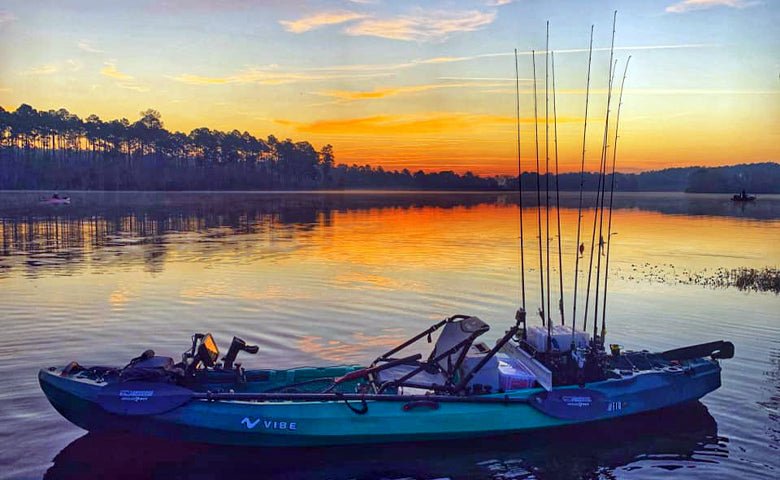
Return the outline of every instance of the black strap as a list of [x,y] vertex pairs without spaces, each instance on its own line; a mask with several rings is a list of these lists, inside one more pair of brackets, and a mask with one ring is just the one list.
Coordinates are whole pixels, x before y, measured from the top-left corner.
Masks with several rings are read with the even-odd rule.
[[359,415],[362,415],[368,412],[368,407],[367,403],[365,399],[361,399],[361,405],[358,409],[350,404],[348,400],[344,399],[342,394],[337,392],[336,396],[342,399],[347,407],[355,413]]

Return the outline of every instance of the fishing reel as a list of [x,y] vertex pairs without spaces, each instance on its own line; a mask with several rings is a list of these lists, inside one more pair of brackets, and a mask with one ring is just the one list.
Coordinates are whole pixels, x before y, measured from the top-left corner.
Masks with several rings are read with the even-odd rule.
[[[233,368],[233,364],[239,352],[243,351],[253,355],[258,353],[260,347],[256,345],[247,345],[243,339],[234,336],[227,354],[222,358],[224,370]],[[236,364],[237,368],[240,364]]]

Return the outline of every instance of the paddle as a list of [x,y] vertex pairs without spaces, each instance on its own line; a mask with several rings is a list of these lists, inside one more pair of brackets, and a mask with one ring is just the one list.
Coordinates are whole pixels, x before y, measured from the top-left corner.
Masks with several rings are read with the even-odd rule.
[[337,386],[342,383],[359,379],[399,365],[412,363],[422,359],[422,354],[416,354],[414,355],[389,361],[383,364],[375,365],[376,366],[361,369],[350,372],[345,375],[335,379],[332,385],[325,390],[324,393],[328,393]]
[[200,393],[175,385],[163,383],[135,382],[124,382],[103,387],[97,397],[97,404],[109,413],[131,416],[145,416],[162,414],[183,406],[192,400],[227,401],[346,401],[412,402],[423,400],[427,402],[473,404],[527,404],[541,412],[556,418],[579,420],[595,419],[607,412],[607,398],[599,392],[581,388],[547,392],[540,392],[524,398],[484,396],[413,395],[317,393]]
[[680,361],[710,356],[712,359],[728,359],[733,358],[735,351],[733,343],[726,341],[716,341],[690,346],[684,347],[666,351],[660,354],[663,358],[670,361],[675,360]]

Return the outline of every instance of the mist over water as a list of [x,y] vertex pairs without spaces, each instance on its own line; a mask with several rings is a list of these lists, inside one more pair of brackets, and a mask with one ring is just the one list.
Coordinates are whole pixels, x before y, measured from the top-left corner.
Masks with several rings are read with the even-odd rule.
[[[261,346],[259,355],[242,359],[246,367],[283,367],[367,362],[437,320],[458,313],[477,315],[491,325],[490,343],[511,324],[520,299],[517,196],[510,193],[72,193],[73,205],[60,207],[38,205],[39,192],[0,192],[0,304],[2,323],[0,357],[0,478],[53,478],[185,478],[230,475],[236,478],[551,478],[582,477],[652,478],[674,472],[675,478],[773,478],[780,474],[780,296],[689,284],[680,279],[724,268],[780,266],[780,196],[765,195],[752,204],[733,204],[727,195],[615,194],[607,314],[607,341],[632,349],[665,349],[719,339],[734,341],[737,357],[723,362],[723,387],[694,405],[610,423],[544,433],[456,443],[313,449],[280,452],[208,447],[117,435],[88,435],[59,416],[42,395],[36,381],[37,369],[76,360],[83,364],[123,364],[147,348],[178,358],[194,332],[212,332],[224,351],[234,334]],[[526,294],[530,322],[539,321],[539,257],[534,196],[524,198]],[[578,195],[565,193],[561,208],[565,318],[571,321]],[[553,311],[559,300],[557,233],[553,222],[550,235]],[[594,210],[586,209],[582,221],[586,253],[579,266],[587,268]],[[579,291],[577,323],[583,323],[585,290]],[[588,277],[582,272],[578,283],[583,289]]]

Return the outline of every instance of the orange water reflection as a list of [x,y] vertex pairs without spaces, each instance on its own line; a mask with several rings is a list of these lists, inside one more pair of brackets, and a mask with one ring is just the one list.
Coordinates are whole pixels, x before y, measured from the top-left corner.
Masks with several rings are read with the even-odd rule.
[[[508,320],[518,303],[519,221],[516,197],[510,194],[217,195],[206,197],[150,197],[142,204],[121,201],[114,205],[28,213],[3,213],[0,228],[0,302],[9,309],[38,317],[43,312],[55,319],[77,317],[86,325],[133,321],[144,316],[158,328],[179,337],[194,330],[223,331],[231,327],[249,338],[267,336],[269,326],[277,330],[278,343],[269,347],[279,353],[293,345],[300,353],[331,361],[360,361],[394,344],[425,323],[453,313],[466,311]],[[765,201],[760,211],[742,211],[716,197],[621,196],[614,211],[610,286],[617,293],[630,293],[672,275],[722,268],[777,266],[780,262],[778,209]],[[531,313],[537,308],[540,288],[536,208],[532,204],[523,211],[527,296]],[[561,211],[564,284],[567,313],[573,280],[577,223],[576,196],[568,196]],[[551,300],[554,306],[559,296],[556,212],[550,210]],[[589,208],[582,219],[582,240],[587,250],[580,269],[587,269],[593,210]],[[300,326],[307,319],[330,322],[330,328],[312,335]],[[416,319],[412,329],[400,319]]]

